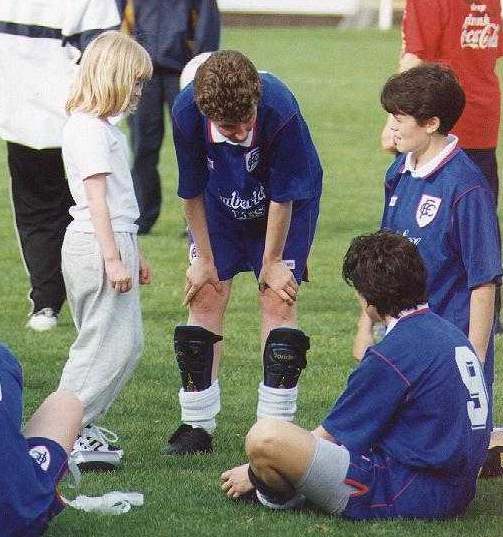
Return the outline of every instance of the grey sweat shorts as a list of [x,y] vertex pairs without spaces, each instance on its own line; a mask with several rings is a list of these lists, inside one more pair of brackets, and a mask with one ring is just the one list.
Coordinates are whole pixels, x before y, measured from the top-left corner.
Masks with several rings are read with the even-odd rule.
[[312,461],[304,475],[295,487],[298,493],[303,495],[310,501],[329,514],[340,514],[345,509],[351,494],[355,492],[355,488],[345,483],[345,479],[349,468],[350,456],[349,452],[345,447],[317,437],[315,449]]

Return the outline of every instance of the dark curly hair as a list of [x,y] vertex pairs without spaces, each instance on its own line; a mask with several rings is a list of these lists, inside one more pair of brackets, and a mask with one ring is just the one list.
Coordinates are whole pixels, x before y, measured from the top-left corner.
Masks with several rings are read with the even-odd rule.
[[415,308],[419,304],[425,303],[427,299],[426,286],[426,270],[416,246],[403,236],[385,231],[380,231],[372,234],[359,236],[353,239],[344,259],[342,273],[346,283],[354,287],[359,294],[371,305],[375,307],[380,316],[389,315],[395,317],[403,310]]
[[445,65],[433,64],[423,64],[393,76],[386,82],[381,93],[381,104],[388,113],[409,115],[415,118],[419,125],[424,125],[425,121],[434,117],[438,117],[440,122],[438,132],[445,135],[449,133],[463,112],[465,104],[465,95],[454,72]]
[[215,52],[197,69],[194,81],[195,89],[195,100],[200,111],[212,121],[223,121],[232,124],[248,121],[252,116],[261,94],[261,84],[259,75],[253,63],[242,53],[232,50],[223,50]]

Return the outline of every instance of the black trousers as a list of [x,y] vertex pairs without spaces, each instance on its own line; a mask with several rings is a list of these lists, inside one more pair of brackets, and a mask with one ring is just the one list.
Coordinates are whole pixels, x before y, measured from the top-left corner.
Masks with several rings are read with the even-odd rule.
[[139,226],[139,233],[147,233],[156,221],[160,213],[162,199],[160,175],[158,169],[159,157],[165,130],[165,104],[170,114],[175,98],[179,91],[179,74],[156,68],[151,80],[146,83],[137,110],[129,119],[131,142],[134,157],[132,169],[132,176],[140,213],[140,217],[137,222]]
[[16,225],[20,240],[23,257],[29,273],[31,286],[30,297],[33,302],[35,312],[45,307],[51,307],[58,313],[65,299],[66,294],[61,269],[61,248],[66,228],[71,220],[68,210],[73,203],[65,176],[61,149],[49,149],[37,150],[21,145],[8,142],[7,146],[13,204]]
[[[496,206],[498,205],[499,185],[498,171],[495,148],[490,148],[488,149],[464,149],[464,150],[473,162],[477,165],[487,178],[489,185],[494,197]],[[501,285],[497,285],[495,300],[495,320],[497,324],[496,328],[498,332],[501,330],[500,321],[499,322],[502,303],[502,292]],[[498,230],[500,238],[500,248],[501,246],[501,232],[498,220]]]

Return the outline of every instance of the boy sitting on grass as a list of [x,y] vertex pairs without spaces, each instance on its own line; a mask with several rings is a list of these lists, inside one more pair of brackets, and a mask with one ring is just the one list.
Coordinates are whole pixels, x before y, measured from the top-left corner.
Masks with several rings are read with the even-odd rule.
[[346,255],[343,267],[344,278],[359,293],[369,317],[386,325],[386,334],[381,342],[368,348],[360,364],[349,378],[347,387],[321,425],[311,432],[292,424],[268,418],[260,419],[247,434],[246,447],[249,463],[222,473],[222,489],[233,499],[254,491],[259,501],[270,508],[281,509],[298,506],[305,498],[328,513],[357,520],[394,518],[398,517],[436,519],[460,516],[475,496],[477,474],[485,458],[489,439],[487,394],[481,365],[472,345],[462,331],[430,311],[426,303],[426,271],[415,245],[400,235],[382,232],[355,238]]

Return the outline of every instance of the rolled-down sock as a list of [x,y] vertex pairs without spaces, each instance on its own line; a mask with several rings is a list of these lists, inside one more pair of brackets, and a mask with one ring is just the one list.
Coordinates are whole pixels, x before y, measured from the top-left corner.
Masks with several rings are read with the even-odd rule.
[[270,417],[280,420],[290,422],[294,420],[297,407],[298,386],[289,389],[277,388],[273,388],[265,385],[261,382],[259,386],[258,393],[257,418]]
[[202,428],[211,434],[216,429],[216,416],[220,410],[220,389],[218,380],[215,380],[210,387],[202,391],[196,392],[187,392],[181,389],[179,393],[179,400],[181,408],[181,418],[182,422],[197,428]]

